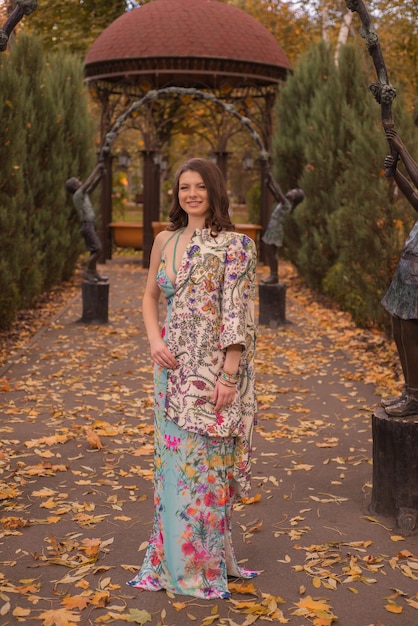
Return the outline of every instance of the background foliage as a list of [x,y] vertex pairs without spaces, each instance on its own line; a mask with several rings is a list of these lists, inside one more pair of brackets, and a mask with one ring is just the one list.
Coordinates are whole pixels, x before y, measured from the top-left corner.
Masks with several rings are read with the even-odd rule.
[[79,232],[80,226],[71,201],[65,196],[64,180],[73,175],[83,175],[91,169],[94,156],[94,129],[88,111],[88,100],[83,85],[83,67],[78,59],[61,52],[51,54],[47,59],[38,38],[22,34],[7,55],[0,56],[0,251],[0,327],[5,328],[14,318],[19,309],[29,306],[36,296],[72,274],[77,259],[83,248]]
[[[359,324],[388,324],[379,301],[389,281],[414,215],[391,181],[383,177],[382,165],[387,146],[380,124],[378,107],[367,89],[374,77],[374,69],[359,33],[359,17],[348,11],[344,0],[221,0],[248,12],[270,30],[287,53],[295,72],[282,90],[278,102],[273,155],[277,178],[283,187],[302,186],[308,197],[285,226],[287,251],[309,284],[329,295],[352,313]],[[90,172],[94,149],[94,132],[83,82],[82,60],[99,34],[123,12],[151,0],[57,0],[52,3],[40,2],[38,10],[23,20],[0,62],[0,147],[0,325],[7,325],[19,307],[28,306],[36,295],[71,273],[81,246],[77,221],[61,182],[68,176]],[[394,119],[413,156],[417,154],[418,24],[418,0],[370,0],[366,3],[373,16],[392,83],[399,89]],[[242,137],[229,137],[226,149],[230,150],[230,182],[243,180],[241,159],[236,156],[246,149]],[[192,142],[201,141],[191,113],[177,123],[182,155],[192,149]],[[258,189],[247,172],[245,188],[238,189],[251,205],[251,221],[258,221],[253,208]],[[216,129],[204,128],[205,142],[216,144]],[[3,18],[13,9],[14,0],[0,1]],[[353,19],[344,31],[347,16]],[[26,32],[37,37],[23,37]]]
[[[367,89],[367,73],[364,68],[361,53],[348,44],[342,48],[339,66],[335,66],[331,45],[322,42],[313,46],[301,60],[294,74],[283,89],[277,105],[278,120],[274,154],[278,177],[284,188],[303,187],[307,198],[296,210],[286,224],[286,243],[289,255],[309,285],[330,296],[352,314],[357,323],[364,325],[376,323],[383,327],[389,323],[386,314],[379,304],[393,273],[396,260],[413,220],[413,210],[394,188],[393,182],[384,177],[383,160],[388,148],[380,123],[380,110]],[[399,133],[407,138],[412,154],[418,147],[417,134],[412,117],[399,101],[395,112]]]

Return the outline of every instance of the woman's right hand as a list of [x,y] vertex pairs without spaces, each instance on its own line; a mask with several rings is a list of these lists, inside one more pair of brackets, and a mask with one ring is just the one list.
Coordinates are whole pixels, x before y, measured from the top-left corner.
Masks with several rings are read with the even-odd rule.
[[170,369],[174,369],[178,364],[177,360],[170,350],[168,348],[164,340],[160,338],[150,342],[150,346],[151,356],[154,363],[159,366]]

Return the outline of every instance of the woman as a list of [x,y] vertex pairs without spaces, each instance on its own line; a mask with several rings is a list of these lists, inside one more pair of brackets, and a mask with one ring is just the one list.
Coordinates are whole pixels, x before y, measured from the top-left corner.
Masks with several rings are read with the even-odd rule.
[[[393,335],[398,351],[405,380],[404,391],[400,397],[382,403],[387,414],[392,417],[418,416],[418,221],[416,221],[406,241],[397,267],[389,288],[382,301],[382,305],[392,316]],[[394,129],[387,129],[386,134],[388,139],[399,155],[414,185],[396,168],[396,162],[392,156],[388,155],[385,160],[385,167],[390,169],[400,190],[414,209],[418,212],[418,166]]]
[[[249,490],[251,441],[255,409],[254,376],[253,362],[255,345],[254,302],[256,255],[254,241],[234,231],[228,212],[229,202],[223,175],[216,165],[204,159],[190,159],[176,173],[169,228],[156,236],[151,254],[149,273],[143,301],[143,316],[155,369],[155,427],[154,526],[141,570],[129,584],[135,587],[154,591],[161,589],[207,599],[229,597],[227,576],[253,577],[258,573],[238,567],[231,542],[231,516],[233,499],[247,495]],[[167,317],[161,332],[158,319],[160,292],[167,298]]]

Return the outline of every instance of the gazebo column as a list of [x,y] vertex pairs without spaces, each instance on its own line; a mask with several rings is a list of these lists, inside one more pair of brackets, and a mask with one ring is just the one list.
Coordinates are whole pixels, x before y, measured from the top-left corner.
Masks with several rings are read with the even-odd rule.
[[154,165],[153,170],[153,193],[152,216],[152,221],[160,221],[160,193],[161,167],[160,169],[161,155],[156,153],[153,160]]
[[100,262],[104,262],[108,259],[112,259],[112,235],[109,225],[112,221],[112,163],[113,159],[112,155],[109,153],[104,155],[105,173],[101,183],[100,204],[100,215],[98,227],[98,233],[102,246],[102,251],[99,260]]
[[[260,187],[261,191],[260,206],[260,220],[262,228],[261,236],[267,228],[272,209],[272,204],[273,197],[266,184],[267,175],[270,164],[261,159],[260,174]],[[270,93],[265,96],[265,107],[263,115],[262,134],[264,147],[270,155],[271,152],[272,142],[272,115],[275,99],[275,93]],[[260,259],[263,263],[267,263],[264,245],[260,237]]]
[[153,236],[152,221],[159,221],[160,184],[159,165],[155,161],[155,152],[151,150],[142,151],[143,159],[143,268],[149,268],[150,256],[154,237]]
[[225,151],[217,151],[215,152],[216,158],[216,162],[222,173],[226,182],[228,179],[228,173],[227,169],[228,161],[228,155],[229,153]]
[[[260,191],[261,189],[260,198],[260,221],[262,228],[261,234],[263,234],[267,228],[272,209],[272,196],[266,184],[268,169],[268,164],[265,160],[261,160],[260,165]],[[260,236],[260,260],[264,263],[266,263],[264,245]]]

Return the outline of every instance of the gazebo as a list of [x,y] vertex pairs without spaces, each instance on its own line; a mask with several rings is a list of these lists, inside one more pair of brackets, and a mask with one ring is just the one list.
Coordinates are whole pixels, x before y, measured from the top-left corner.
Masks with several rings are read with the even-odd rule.
[[[219,99],[227,98],[231,102],[244,101],[250,97],[257,100],[261,114],[256,122],[258,130],[267,151],[271,149],[272,111],[279,87],[291,69],[286,54],[270,32],[254,18],[236,7],[214,0],[153,0],[148,3],[123,14],[102,32],[90,49],[85,59],[85,76],[92,93],[101,105],[101,135],[103,139],[111,127],[117,110],[140,98],[150,90],[157,90],[169,87],[184,87],[212,93]],[[144,213],[144,235],[143,242],[144,266],[147,267],[153,238],[151,222],[156,219],[159,212],[159,201],[155,189],[158,146],[151,145],[143,152],[144,184],[143,191]],[[106,259],[111,257],[111,237],[108,226],[111,220],[111,158],[108,156],[107,178],[103,186],[101,204],[101,234]],[[265,228],[271,201],[268,190],[262,183],[261,224]],[[226,171],[226,152],[218,151],[218,164]],[[265,172],[261,171],[262,182]]]

